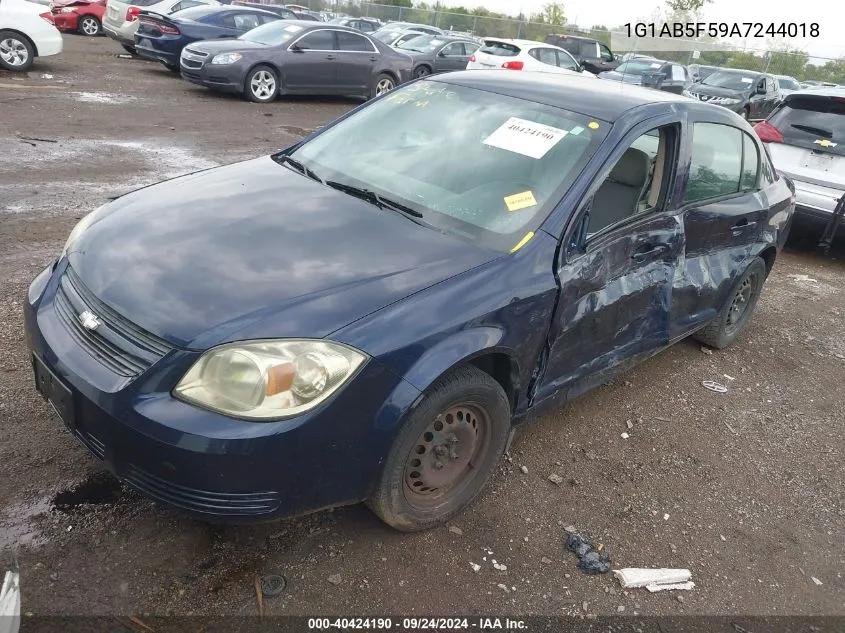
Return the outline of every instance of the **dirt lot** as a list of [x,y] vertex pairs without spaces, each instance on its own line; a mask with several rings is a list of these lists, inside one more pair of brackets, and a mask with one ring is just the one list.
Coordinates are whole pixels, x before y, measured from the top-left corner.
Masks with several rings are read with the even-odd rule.
[[[76,219],[122,190],[191,170],[270,152],[356,105],[353,101],[296,98],[260,106],[193,87],[154,63],[118,58],[121,48],[109,40],[66,36],[63,55],[38,61],[27,77],[0,72],[0,357],[0,548],[20,547],[24,611],[40,614],[255,614],[254,575],[280,572],[289,580],[284,594],[265,603],[269,614],[488,614],[845,614],[845,406],[845,253],[840,249],[827,259],[796,243],[778,259],[747,335],[731,349],[706,355],[694,342],[681,343],[613,382],[526,426],[481,499],[449,527],[409,536],[390,531],[359,505],[294,520],[249,527],[216,527],[189,520],[113,484],[35,392],[23,336],[21,305],[28,282],[58,251]],[[603,544],[617,566],[691,567],[696,588],[681,595],[620,590],[611,576],[583,576],[563,546],[564,527],[572,525]],[[700,386],[705,379],[726,383],[729,392],[718,395]],[[560,487],[547,480],[552,472],[564,477]],[[494,558],[508,570],[493,569]]]

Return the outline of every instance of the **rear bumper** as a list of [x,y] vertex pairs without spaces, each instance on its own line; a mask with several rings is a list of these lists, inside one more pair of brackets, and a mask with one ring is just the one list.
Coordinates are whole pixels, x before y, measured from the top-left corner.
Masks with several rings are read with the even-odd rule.
[[179,56],[180,52],[173,53],[173,52],[158,50],[142,43],[136,35],[134,48],[140,57],[154,61],[158,61],[169,66],[179,66]]
[[796,190],[796,205],[806,213],[813,214],[817,214],[823,217],[829,217],[835,210],[838,200],[845,194],[845,190],[840,190],[802,181],[792,177]]
[[122,45],[126,45],[134,47],[135,43],[134,36],[134,31],[138,28],[134,29],[133,28],[131,33],[126,32],[124,28],[117,29],[113,26],[103,22],[103,30],[108,37],[118,42]]

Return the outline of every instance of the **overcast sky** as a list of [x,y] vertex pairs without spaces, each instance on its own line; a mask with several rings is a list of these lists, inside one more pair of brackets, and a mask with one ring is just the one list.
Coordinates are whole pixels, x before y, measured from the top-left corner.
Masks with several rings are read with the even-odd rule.
[[[808,23],[817,22],[820,26],[819,38],[793,39],[790,44],[805,50],[812,56],[837,58],[845,56],[845,4],[842,0],[715,0],[704,9],[703,21],[724,22],[731,24],[736,22],[787,23]],[[664,2],[657,0],[563,0],[567,21],[588,27],[594,24],[618,25],[649,17],[655,9],[662,9]],[[539,12],[546,0],[445,0],[446,4],[461,4],[470,8],[482,6],[494,11],[518,14],[521,7],[526,14]],[[749,37],[748,48],[765,48],[766,39],[755,42]]]

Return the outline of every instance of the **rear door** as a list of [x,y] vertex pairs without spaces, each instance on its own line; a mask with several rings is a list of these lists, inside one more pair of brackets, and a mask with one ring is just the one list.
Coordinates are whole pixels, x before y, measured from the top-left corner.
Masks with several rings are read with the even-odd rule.
[[338,46],[336,63],[338,91],[342,94],[361,94],[369,91],[373,80],[374,66],[380,55],[371,41],[366,37],[360,34],[343,31],[336,32]]
[[770,203],[761,187],[761,156],[755,140],[743,130],[726,124],[703,121],[689,121],[684,127],[686,153],[685,164],[688,177],[682,201],[682,215],[685,238],[684,268],[680,270],[674,285],[672,305],[671,334],[673,339],[683,337],[703,325],[716,315],[736,278],[744,269],[744,263],[748,261],[755,245],[759,243],[769,212]]
[[599,53],[599,47],[597,42],[588,40],[579,40],[579,55],[582,64],[586,69],[595,74],[608,70],[607,68],[603,67]]
[[301,36],[287,47],[282,67],[283,76],[282,81],[285,89],[295,91],[318,91],[322,94],[335,94],[338,90],[336,30],[332,29],[315,29]]

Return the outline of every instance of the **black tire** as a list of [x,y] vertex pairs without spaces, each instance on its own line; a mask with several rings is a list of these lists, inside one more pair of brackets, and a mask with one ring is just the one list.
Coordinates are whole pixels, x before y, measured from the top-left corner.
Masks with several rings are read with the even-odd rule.
[[170,71],[174,73],[178,74],[182,73],[179,65],[168,64],[164,64],[165,67]]
[[[260,64],[249,71],[245,79],[243,92],[246,99],[253,102],[260,103],[268,103],[273,101],[279,93],[279,77],[275,70],[269,66],[264,64]],[[272,86],[266,83],[272,81]],[[259,87],[263,85],[263,89]]]
[[733,343],[747,326],[749,322],[760,295],[767,273],[765,261],[758,257],[751,263],[732,289],[725,304],[715,319],[708,325],[694,334],[694,338],[704,344],[717,349],[722,349]]
[[414,78],[422,78],[431,75],[432,73],[431,69],[427,66],[421,65],[414,70]]
[[35,49],[31,41],[25,36],[17,32],[9,30],[0,30],[0,68],[11,71],[22,72],[28,70],[34,61],[35,57]]
[[134,56],[138,56],[136,49],[132,46],[126,44],[122,44],[123,49],[128,53]]
[[92,37],[98,36],[102,34],[102,27],[100,21],[94,16],[87,15],[81,17],[78,21],[77,29],[80,34]]
[[387,457],[375,491],[367,501],[368,506],[386,523],[398,530],[408,532],[425,530],[447,521],[464,509],[476,496],[494,470],[506,446],[511,426],[510,406],[506,395],[500,385],[489,375],[472,366],[464,366],[451,372],[434,383],[418,406],[404,420]]
[[386,73],[381,73],[376,78],[371,89],[370,98],[374,98],[392,90],[396,87],[396,81],[392,76]]

